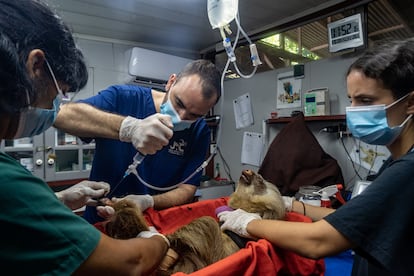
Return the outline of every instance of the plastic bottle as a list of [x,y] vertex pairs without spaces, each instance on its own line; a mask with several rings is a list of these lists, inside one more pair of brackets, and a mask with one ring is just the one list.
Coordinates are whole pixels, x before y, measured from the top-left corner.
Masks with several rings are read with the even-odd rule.
[[208,0],[207,3],[208,18],[213,29],[217,28],[221,28],[225,26],[235,19],[238,11],[238,0]]
[[220,172],[220,168],[219,163],[216,163],[215,171],[215,175],[214,179],[216,180],[220,180],[221,178]]
[[327,192],[325,191],[322,192],[321,201],[321,207],[325,207],[330,208],[331,206],[331,202]]
[[321,206],[321,197],[320,195],[316,193],[320,187],[318,186],[303,186],[299,188],[298,196],[297,198],[301,201],[307,204],[315,206]]

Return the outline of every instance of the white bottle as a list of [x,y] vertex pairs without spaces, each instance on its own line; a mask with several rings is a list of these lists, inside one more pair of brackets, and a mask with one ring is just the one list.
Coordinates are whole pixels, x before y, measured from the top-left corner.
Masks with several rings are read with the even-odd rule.
[[213,29],[223,27],[229,24],[233,20],[234,20],[237,14],[238,10],[238,0],[208,0],[207,3],[208,18]]
[[322,191],[321,202],[321,207],[325,207],[330,208],[331,206],[331,202],[329,197],[326,191]]

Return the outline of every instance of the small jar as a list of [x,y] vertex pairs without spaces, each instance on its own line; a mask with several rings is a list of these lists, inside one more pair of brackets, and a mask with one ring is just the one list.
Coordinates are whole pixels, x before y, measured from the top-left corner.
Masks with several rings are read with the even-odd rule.
[[318,186],[302,186],[301,188],[300,186],[298,193],[297,192],[296,198],[301,201],[307,204],[317,206],[321,206],[321,199],[320,195],[313,193],[319,191],[321,188]]

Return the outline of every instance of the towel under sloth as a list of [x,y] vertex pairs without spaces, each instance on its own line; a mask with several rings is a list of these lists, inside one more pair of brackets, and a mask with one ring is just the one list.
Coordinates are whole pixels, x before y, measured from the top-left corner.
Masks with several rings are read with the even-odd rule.
[[[215,218],[204,216],[194,220],[188,224],[183,226],[167,236],[170,242],[174,257],[169,256],[168,264],[163,264],[161,269],[157,270],[157,275],[169,275],[180,271],[186,273],[191,273],[216,262],[236,252],[240,249],[234,241],[226,234],[222,232]],[[241,175],[235,192],[230,195],[228,203],[229,207],[236,209],[240,208],[248,212],[259,213],[262,218],[271,219],[283,219],[285,215],[285,207],[280,193],[277,186],[265,180],[258,174],[250,170],[244,170]],[[136,237],[139,232],[149,229],[139,209],[134,203],[124,200],[114,204],[115,213],[111,218],[106,225],[106,233],[114,238],[125,239]]]

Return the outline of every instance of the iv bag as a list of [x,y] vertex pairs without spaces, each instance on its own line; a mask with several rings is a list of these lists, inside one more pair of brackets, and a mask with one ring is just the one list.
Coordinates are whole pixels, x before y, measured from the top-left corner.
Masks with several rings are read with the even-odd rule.
[[207,3],[208,18],[213,29],[223,27],[229,24],[234,19],[237,14],[238,10],[238,0],[208,0]]

